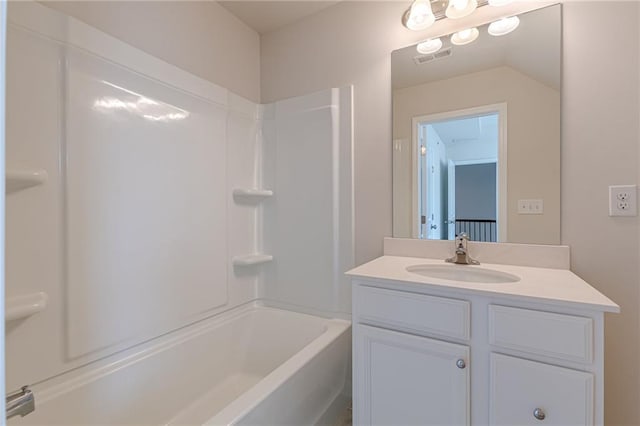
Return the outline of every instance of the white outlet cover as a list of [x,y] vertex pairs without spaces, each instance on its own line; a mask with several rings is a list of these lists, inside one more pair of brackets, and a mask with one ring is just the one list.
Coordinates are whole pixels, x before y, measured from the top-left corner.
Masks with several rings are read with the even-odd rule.
[[637,185],[614,185],[609,187],[609,216],[637,216]]
[[518,202],[518,214],[533,215],[540,215],[544,213],[543,200],[541,199],[519,199]]

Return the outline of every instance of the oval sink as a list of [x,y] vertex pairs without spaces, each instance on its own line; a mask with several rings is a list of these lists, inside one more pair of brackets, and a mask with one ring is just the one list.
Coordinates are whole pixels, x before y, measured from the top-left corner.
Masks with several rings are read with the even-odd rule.
[[428,277],[456,281],[480,283],[511,283],[520,281],[519,277],[515,275],[494,270],[482,268],[476,266],[462,265],[443,265],[422,264],[418,265],[413,265],[406,268],[406,271]]

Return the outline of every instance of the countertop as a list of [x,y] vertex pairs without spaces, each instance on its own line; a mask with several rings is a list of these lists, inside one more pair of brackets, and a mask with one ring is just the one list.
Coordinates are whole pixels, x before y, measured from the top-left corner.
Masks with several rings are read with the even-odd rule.
[[527,299],[527,301],[537,301],[556,304],[584,309],[586,308],[606,312],[620,313],[619,306],[572,272],[568,270],[483,263],[479,266],[465,265],[454,265],[461,268],[481,268],[494,270],[516,275],[522,280],[512,283],[479,283],[456,281],[427,277],[406,271],[406,267],[421,264],[442,265],[446,263],[441,259],[432,259],[411,257],[389,256],[383,256],[350,270],[346,274],[353,277],[388,280],[439,289],[448,289],[486,295],[503,296]]

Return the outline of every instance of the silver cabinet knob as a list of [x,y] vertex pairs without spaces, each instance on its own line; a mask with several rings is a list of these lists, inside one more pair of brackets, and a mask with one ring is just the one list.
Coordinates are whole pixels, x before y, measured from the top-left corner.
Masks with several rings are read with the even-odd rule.
[[535,408],[533,412],[533,416],[538,420],[544,420],[546,417],[546,415],[543,410],[539,408]]
[[466,363],[465,362],[463,359],[458,359],[456,362],[456,366],[461,369],[464,369],[466,367]]

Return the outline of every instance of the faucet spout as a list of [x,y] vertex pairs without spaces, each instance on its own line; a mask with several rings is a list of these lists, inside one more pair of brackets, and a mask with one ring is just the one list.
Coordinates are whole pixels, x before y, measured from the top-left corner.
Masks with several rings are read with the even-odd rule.
[[468,234],[462,232],[456,236],[455,243],[455,253],[452,257],[445,259],[446,262],[458,264],[471,265],[478,265],[481,263],[471,258],[468,253],[467,243],[469,239]]

